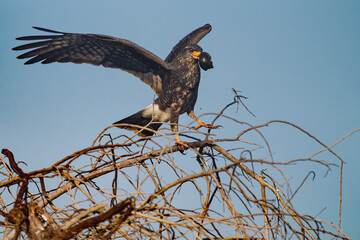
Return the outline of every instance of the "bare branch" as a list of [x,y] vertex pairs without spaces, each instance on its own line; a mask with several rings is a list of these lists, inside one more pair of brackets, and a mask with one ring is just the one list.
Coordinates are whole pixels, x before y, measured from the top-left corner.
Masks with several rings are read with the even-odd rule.
[[[174,135],[165,128],[152,137],[140,138],[135,134],[129,137],[125,135],[115,135],[113,126],[105,128],[96,138],[91,146],[69,155],[46,168],[26,173],[19,166],[10,150],[3,149],[2,153],[9,159],[9,165],[1,156],[0,183],[0,215],[4,218],[0,223],[0,229],[3,239],[106,239],[221,239],[225,240],[246,239],[315,239],[330,237],[349,239],[340,229],[341,216],[343,160],[332,149],[338,142],[329,147],[301,127],[285,121],[275,120],[255,126],[224,115],[225,110],[235,104],[241,103],[241,96],[233,89],[235,95],[234,101],[226,106],[217,114],[206,114],[213,117],[212,124],[227,118],[240,130],[233,131],[233,136],[221,138],[214,134],[195,131],[187,126],[181,126],[181,136],[189,140],[184,153],[182,146],[174,145]],[[293,206],[292,201],[301,195],[304,183],[316,171],[300,172],[297,178],[303,179],[295,186],[287,177],[284,167],[295,168],[304,163],[322,166],[328,171],[336,165],[326,160],[313,159],[317,154],[327,150],[340,161],[340,188],[339,221],[338,227],[324,220],[302,214]],[[283,162],[273,158],[270,148],[270,143],[259,130],[264,127],[271,127],[274,123],[283,124],[303,133],[305,137],[322,146],[322,150],[310,156]],[[259,135],[262,143],[249,141],[244,137],[253,134]],[[264,155],[259,157],[258,150],[265,151]],[[341,140],[359,130],[356,130]]]

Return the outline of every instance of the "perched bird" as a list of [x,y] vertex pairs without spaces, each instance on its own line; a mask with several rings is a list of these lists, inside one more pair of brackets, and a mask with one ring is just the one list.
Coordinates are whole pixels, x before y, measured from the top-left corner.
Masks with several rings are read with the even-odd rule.
[[181,143],[178,134],[178,123],[179,115],[186,113],[200,124],[196,127],[216,128],[199,120],[195,115],[193,110],[197,99],[200,76],[200,66],[204,71],[213,68],[210,54],[206,53],[197,44],[203,37],[211,31],[211,25],[207,24],[190,33],[177,43],[164,61],[154,54],[132,42],[128,40],[97,34],[82,34],[61,32],[38,27],[33,28],[53,34],[49,35],[28,36],[16,38],[18,40],[36,40],[30,43],[13,48],[13,50],[23,50],[34,49],[16,57],[20,59],[31,58],[24,64],[31,64],[39,62],[46,64],[54,62],[62,62],[85,63],[124,70],[134,75],[150,86],[154,90],[158,97],[152,104],[140,111],[115,123],[116,127],[137,131],[140,136],[152,136],[163,122],[170,121],[172,130],[176,135],[177,143]]

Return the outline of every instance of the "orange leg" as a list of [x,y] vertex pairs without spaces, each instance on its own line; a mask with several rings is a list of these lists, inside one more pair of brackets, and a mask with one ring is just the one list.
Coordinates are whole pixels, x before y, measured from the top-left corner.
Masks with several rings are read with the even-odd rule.
[[185,147],[183,146],[187,146],[187,142],[183,141],[182,142],[177,134],[176,137],[176,141],[177,139],[176,145],[180,145],[181,146],[183,151],[185,150]]
[[214,129],[218,128],[217,126],[213,126],[205,123],[198,119],[195,115],[193,111],[192,111],[188,113],[188,115],[199,123],[199,125],[195,127],[195,130],[200,129],[198,128],[204,127]]
[[198,128],[204,127],[214,129],[219,128],[216,126],[210,125],[203,122],[198,119],[194,119],[200,124],[194,128],[196,129],[194,130],[200,129]]
[[181,141],[178,134],[178,119],[174,119],[176,120],[172,120],[176,123],[175,124],[171,124],[171,129],[174,133],[176,136],[176,145],[180,145],[182,147],[182,151],[186,150],[185,149],[185,146],[187,146],[187,142]]

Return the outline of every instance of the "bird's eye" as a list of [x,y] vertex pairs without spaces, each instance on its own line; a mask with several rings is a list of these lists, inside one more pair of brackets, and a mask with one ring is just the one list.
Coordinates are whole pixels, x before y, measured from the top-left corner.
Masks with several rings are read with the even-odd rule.
[[193,48],[190,48],[190,51],[191,53],[195,51],[194,50]]

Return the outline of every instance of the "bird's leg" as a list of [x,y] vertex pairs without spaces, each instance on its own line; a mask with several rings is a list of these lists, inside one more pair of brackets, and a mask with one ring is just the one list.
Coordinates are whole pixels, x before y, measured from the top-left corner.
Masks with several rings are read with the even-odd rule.
[[194,128],[196,129],[194,130],[200,129],[198,128],[204,127],[214,129],[218,128],[218,126],[213,126],[205,123],[198,119],[195,115],[193,111],[189,111],[191,112],[188,112],[188,116],[189,116],[195,120],[200,124]]
[[185,150],[184,146],[187,146],[187,142],[183,141],[180,140],[179,135],[176,135],[176,141],[177,139],[176,145],[181,145],[182,149]]
[[183,141],[180,140],[178,133],[178,117],[175,119],[173,119],[169,122],[171,122],[171,129],[174,133],[176,136],[176,145],[180,145],[182,148],[182,150],[185,150],[184,146],[187,146],[187,142]]

